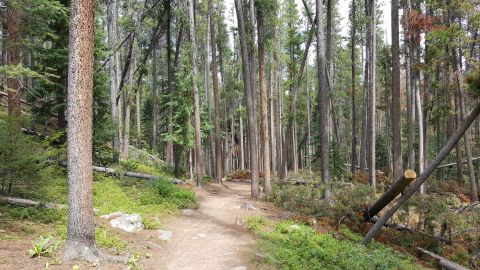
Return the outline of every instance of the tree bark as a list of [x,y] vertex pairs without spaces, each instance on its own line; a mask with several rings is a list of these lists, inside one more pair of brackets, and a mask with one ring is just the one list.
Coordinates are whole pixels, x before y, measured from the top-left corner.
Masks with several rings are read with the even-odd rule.
[[[166,11],[167,20],[166,25],[166,45],[167,52],[166,50],[167,68],[167,84],[168,94],[172,96],[174,84],[173,79],[174,73],[172,68],[171,53],[171,0],[164,0],[164,7]],[[166,143],[165,155],[167,164],[174,165],[174,154],[173,143],[170,139]],[[167,125],[167,129],[170,134],[172,131],[172,125],[173,109],[171,105],[168,105]],[[171,100],[171,97],[168,98]]]
[[245,21],[243,7],[241,0],[235,0],[235,9],[236,7],[240,43],[242,58],[242,64],[244,83],[244,89],[247,106],[248,122],[248,135],[250,155],[250,169],[252,173],[251,186],[251,196],[254,200],[259,198],[258,168],[257,135],[257,128],[255,112],[255,98],[254,94],[252,72],[251,68],[254,67],[250,64],[253,62],[250,58],[247,43],[247,36],[245,28]]
[[356,1],[352,0],[352,4],[351,21],[352,25],[351,32],[351,85],[352,119],[352,135],[351,158],[351,165],[352,181],[355,182],[355,172],[357,164],[357,138],[356,115],[356,103],[355,99],[356,93],[356,36]]
[[259,75],[260,87],[261,109],[261,125],[262,129],[263,161],[263,166],[265,193],[269,194],[272,190],[271,182],[270,163],[270,143],[268,123],[267,95],[266,85],[265,70],[265,44],[264,11],[261,7],[257,7],[257,27],[258,39]]
[[115,51],[110,59],[109,73],[110,77],[110,93],[111,115],[113,126],[114,124],[113,138],[112,143],[113,141],[114,158],[116,161],[121,150],[120,145],[118,118],[118,111],[116,98],[118,93],[118,77],[117,72],[119,63],[117,62],[118,58],[116,56],[117,52],[116,50],[118,33],[117,26],[117,0],[109,0],[107,3],[107,15],[108,37],[108,45],[110,50],[115,50]]
[[[21,65],[21,41],[20,24],[22,15],[17,7],[9,1],[6,2],[6,33],[8,37],[6,43],[7,51],[7,64],[12,66]],[[17,118],[21,116],[21,79],[8,77],[6,80],[6,86],[8,94],[8,115],[12,117]]]
[[403,168],[402,163],[401,130],[401,101],[400,78],[400,56],[399,33],[399,0],[392,0],[391,5],[391,11],[392,45],[391,49],[392,53],[392,105],[391,109],[392,141],[393,169],[393,179],[397,179],[402,173]]
[[385,213],[382,218],[377,221],[364,238],[362,242],[364,245],[368,244],[375,235],[379,232],[382,227],[393,215],[420,187],[428,178],[438,166],[445,158],[456,145],[480,113],[480,104],[477,104],[473,111],[468,115],[455,132],[433,161],[429,165],[424,171],[417,179],[403,194],[397,201],[396,204]]
[[68,178],[68,220],[67,239],[65,245],[64,258],[69,260],[82,259],[93,261],[98,258],[99,253],[95,241],[95,232],[93,202],[92,145],[92,125],[93,85],[93,68],[95,1],[91,0],[74,0],[71,4],[68,80]]
[[330,182],[329,153],[330,144],[329,139],[329,90],[327,83],[327,78],[326,67],[327,65],[325,57],[325,44],[323,22],[323,2],[320,0],[316,0],[316,5],[317,19],[316,24],[317,42],[316,46],[317,56],[317,65],[318,89],[320,120],[320,125],[322,128],[320,129],[321,157],[321,168],[322,180],[327,186],[325,190],[325,199],[330,200],[331,198],[331,191],[328,185]]
[[157,132],[158,112],[158,108],[157,87],[157,46],[155,45],[152,52],[152,137],[151,146],[154,151],[157,151]]
[[223,173],[221,141],[221,135],[220,112],[219,98],[218,79],[218,74],[216,50],[217,46],[216,33],[215,27],[216,23],[215,13],[213,9],[213,0],[208,0],[208,8],[210,16],[210,35],[212,59],[211,67],[212,71],[212,77],[214,97],[215,123],[215,178],[217,183],[221,184],[222,182]]
[[193,83],[194,105],[194,122],[195,136],[196,176],[196,185],[198,188],[202,188],[203,178],[203,169],[204,165],[202,152],[201,139],[200,99],[199,91],[197,83],[197,72],[198,74],[196,63],[197,51],[194,10],[194,0],[188,0],[189,14],[189,33],[191,45],[191,59],[192,71]]
[[368,112],[369,118],[368,126],[369,134],[369,149],[368,153],[369,171],[369,181],[372,186],[376,188],[376,162],[375,158],[376,150],[376,0],[369,0],[369,9],[368,20],[370,32],[369,34],[370,46],[366,49],[369,50],[369,78],[368,82],[369,102]]

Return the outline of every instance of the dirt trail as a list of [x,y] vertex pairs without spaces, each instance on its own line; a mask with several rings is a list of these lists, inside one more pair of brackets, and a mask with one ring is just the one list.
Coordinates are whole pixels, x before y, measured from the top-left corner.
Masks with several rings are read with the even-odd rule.
[[227,182],[223,186],[215,185],[209,185],[197,193],[200,200],[200,208],[193,211],[184,211],[181,216],[174,217],[166,221],[161,229],[173,232],[173,239],[167,242],[153,258],[158,269],[227,270],[238,267],[237,269],[258,269],[262,267],[253,262],[256,246],[254,236],[239,224],[245,216],[273,215],[272,206],[264,202],[253,202],[249,200],[250,185],[245,183],[235,183]]
[[[252,216],[278,216],[278,211],[270,203],[250,201],[250,184],[226,182],[223,186],[215,185],[207,185],[201,190],[196,191],[200,201],[200,209],[192,210],[185,210],[176,215],[167,217],[162,222],[160,230],[172,232],[174,237],[169,241],[161,241],[158,230],[146,230],[136,233],[129,233],[118,231],[128,243],[130,251],[140,255],[138,262],[145,270],[218,270],[272,269],[253,260],[257,248],[255,238],[242,224],[245,217]],[[63,256],[61,252],[55,258],[45,257],[30,258],[25,251],[31,247],[31,243],[41,235],[48,235],[49,231],[48,225],[37,225],[38,232],[33,235],[13,241],[6,240],[0,240],[0,270],[22,270],[43,269],[48,261],[50,270],[71,270],[74,265],[78,265],[81,270],[89,269],[96,270],[124,270],[129,268],[124,264],[103,263],[96,265],[83,261],[61,261]],[[0,231],[4,235],[8,231]],[[104,222],[100,219],[96,222]]]

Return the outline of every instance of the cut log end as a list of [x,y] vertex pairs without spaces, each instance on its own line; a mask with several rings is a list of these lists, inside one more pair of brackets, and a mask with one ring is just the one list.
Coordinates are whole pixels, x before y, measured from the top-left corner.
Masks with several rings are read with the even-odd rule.
[[417,177],[417,175],[415,171],[409,169],[404,172],[404,177],[407,181],[411,182],[415,180]]

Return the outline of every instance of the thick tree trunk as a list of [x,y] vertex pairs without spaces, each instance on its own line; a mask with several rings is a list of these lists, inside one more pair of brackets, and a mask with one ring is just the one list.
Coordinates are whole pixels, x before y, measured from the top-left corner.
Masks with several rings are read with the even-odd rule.
[[265,73],[265,46],[264,11],[261,7],[257,7],[257,27],[258,39],[259,75],[260,87],[261,109],[261,124],[262,130],[263,162],[264,184],[265,189],[265,193],[269,194],[272,190],[271,182],[270,163],[270,143],[268,123],[267,95]]
[[329,88],[327,84],[327,76],[326,69],[327,65],[325,57],[325,44],[323,22],[323,2],[320,0],[316,0],[316,5],[317,19],[316,23],[317,39],[317,63],[318,89],[320,120],[320,125],[322,128],[320,129],[321,157],[321,168],[322,180],[327,186],[325,193],[325,199],[330,200],[331,198],[331,191],[328,186],[330,181],[330,173],[329,150],[330,146],[329,137]]
[[217,46],[216,33],[215,27],[216,23],[215,13],[213,9],[213,0],[208,0],[208,8],[210,16],[210,26],[212,62],[211,64],[213,88],[214,95],[215,125],[215,178],[217,183],[221,184],[223,175],[222,155],[221,146],[221,134],[220,115],[220,111],[218,81],[218,74],[216,50]]
[[67,239],[65,245],[64,257],[69,260],[82,259],[93,261],[99,256],[95,241],[95,232],[93,202],[92,145],[92,116],[93,94],[93,65],[95,1],[91,0],[74,0],[71,4],[68,81],[68,186],[68,220]]
[[362,242],[364,244],[368,244],[371,240],[380,230],[383,226],[393,215],[420,187],[428,178],[438,166],[445,158],[456,145],[480,113],[480,104],[477,104],[473,111],[468,115],[455,132],[433,161],[429,165],[424,171],[417,179],[403,194],[397,201],[395,205],[386,212],[381,219],[379,219],[366,235]]
[[204,164],[203,159],[201,141],[201,135],[200,102],[200,98],[199,91],[197,83],[197,72],[198,74],[196,63],[197,54],[195,25],[194,8],[194,0],[188,0],[189,14],[189,31],[191,46],[191,57],[192,71],[193,83],[194,105],[194,121],[195,137],[196,177],[196,184],[198,188],[202,188],[203,176],[203,168]]
[[[285,180],[286,176],[286,172],[284,164],[281,162],[283,159],[282,145],[283,145],[281,126],[281,94],[280,69],[277,65],[275,67],[275,78],[274,89],[275,95],[273,100],[274,102],[274,110],[275,134],[276,148],[277,166],[276,171],[277,169],[277,175],[280,181]],[[273,52],[273,58],[275,63],[278,63],[278,57],[276,52]]]
[[253,88],[254,85],[252,77],[253,73],[251,69],[254,68],[251,64],[253,62],[249,55],[249,50],[247,44],[247,36],[245,28],[245,21],[243,7],[241,0],[235,0],[235,9],[236,7],[240,43],[242,58],[242,64],[244,83],[245,98],[247,103],[248,125],[248,136],[250,155],[250,169],[252,173],[251,186],[251,196],[254,200],[259,198],[258,168],[257,135],[257,128],[255,112],[255,92]]

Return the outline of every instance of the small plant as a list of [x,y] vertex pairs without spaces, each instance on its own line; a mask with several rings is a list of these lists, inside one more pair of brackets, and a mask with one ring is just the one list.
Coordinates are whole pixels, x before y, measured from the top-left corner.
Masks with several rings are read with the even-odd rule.
[[33,258],[34,257],[48,257],[58,250],[59,245],[59,241],[54,241],[54,238],[50,236],[46,237],[40,236],[40,237],[37,242],[33,242],[33,248],[27,251],[29,255]]
[[143,266],[138,263],[138,258],[139,260],[140,255],[136,254],[133,254],[129,259],[127,263],[129,269],[132,270],[142,270],[144,269]]

